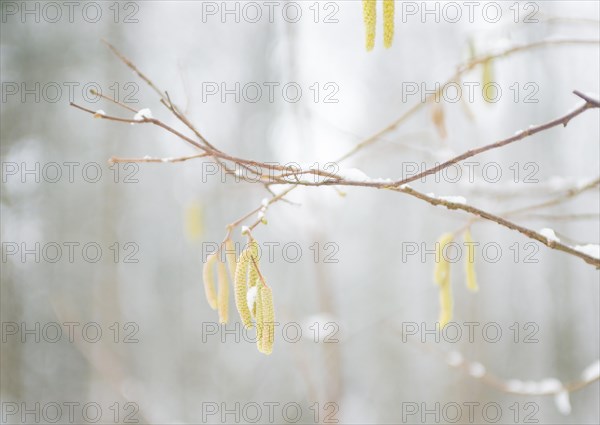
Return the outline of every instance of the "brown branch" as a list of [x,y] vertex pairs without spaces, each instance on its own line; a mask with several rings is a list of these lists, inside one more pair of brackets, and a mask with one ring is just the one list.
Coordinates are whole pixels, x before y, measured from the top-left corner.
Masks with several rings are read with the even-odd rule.
[[587,95],[577,90],[576,89],[573,93],[578,96],[584,100],[588,103],[592,104],[596,107],[600,107],[600,102],[596,99],[594,99]]
[[[551,248],[579,257],[588,263],[600,269],[600,260],[586,254],[554,240],[549,240],[541,234],[511,222],[501,217],[469,205],[452,202],[426,195],[398,182],[394,183],[366,182],[349,181],[341,178],[335,180],[327,180],[315,183],[302,181],[288,182],[284,180],[277,180],[281,184],[294,184],[291,189],[271,199],[270,203],[281,199],[298,185],[317,186],[326,185],[361,186],[392,190],[408,194],[436,206],[442,205],[449,209],[459,209],[478,217],[494,222],[500,225],[519,232],[530,238],[538,241]],[[570,119],[595,106],[587,102],[569,114],[542,125],[530,129],[512,137],[475,150],[469,151],[441,165],[425,171],[419,175],[427,175],[439,171],[444,164],[450,165],[488,150],[520,140],[528,136],[561,124],[566,125]],[[288,169],[288,167],[279,167],[254,161],[244,160],[230,156],[222,152],[215,152],[191,139],[169,126],[154,118],[144,118],[139,121],[109,116],[103,114],[99,118],[128,123],[149,123],[159,126],[200,149],[205,150],[208,154],[233,162],[242,162],[260,167],[264,166],[281,169]],[[75,107],[91,114],[96,114],[91,110],[72,103],[70,104]],[[252,225],[251,230],[261,222],[259,220]],[[259,208],[253,212],[259,212]]]
[[520,131],[513,136],[485,146],[467,151],[443,163],[428,169],[422,172],[394,183],[394,187],[406,184],[432,174],[435,174],[446,168],[464,160],[488,151],[508,145],[549,129],[561,125],[566,127],[570,120],[589,109],[599,107],[598,102],[591,102],[586,100],[586,103],[573,111],[563,116],[541,125],[531,127],[526,130]]
[[541,234],[512,222],[501,217],[469,205],[454,202],[450,202],[439,198],[432,197],[417,191],[409,187],[402,188],[391,188],[389,189],[405,193],[420,199],[434,206],[442,206],[452,210],[461,210],[486,220],[494,222],[502,226],[520,233],[543,244],[552,249],[558,250],[582,259],[587,263],[600,269],[600,259],[591,256],[580,251],[576,250],[569,246],[554,240],[550,240]]
[[171,101],[170,97],[166,91],[161,91],[152,81],[152,80],[139,70],[136,65],[111,44],[107,41],[103,39],[102,41],[109,49],[116,56],[137,75],[145,82],[159,95],[161,103],[165,106],[185,125],[197,136],[200,141],[201,141],[212,150],[219,151],[214,146],[210,144],[188,119],[178,109]]
[[131,162],[140,163],[174,163],[187,161],[192,159],[203,158],[210,155],[206,153],[187,156],[168,158],[155,158],[151,157],[137,158],[128,158],[112,157],[109,159],[109,163],[133,163]]

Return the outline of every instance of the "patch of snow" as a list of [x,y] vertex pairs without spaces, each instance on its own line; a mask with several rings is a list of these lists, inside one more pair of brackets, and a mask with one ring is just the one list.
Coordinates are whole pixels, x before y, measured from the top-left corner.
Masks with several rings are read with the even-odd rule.
[[474,377],[479,378],[483,376],[486,372],[486,370],[484,366],[480,363],[476,362],[469,364],[469,368],[468,370],[470,375]]
[[247,295],[247,304],[250,311],[254,310],[254,305],[256,301],[257,293],[257,286],[253,286],[248,290]]
[[440,196],[439,199],[442,200],[453,203],[462,204],[466,204],[466,198],[465,198],[461,196]]
[[523,392],[524,385],[522,381],[515,379],[510,379],[506,384],[508,391],[518,393]]
[[555,395],[554,400],[557,408],[561,414],[565,415],[569,415],[571,412],[571,405],[570,401],[569,392],[565,390]]
[[544,228],[539,231],[541,235],[545,237],[548,241],[549,242],[551,241],[560,242],[560,240],[556,235],[553,229],[549,228]]
[[369,181],[373,183],[377,183],[384,184],[393,183],[392,179],[388,178],[377,178],[375,179],[370,179]]
[[539,383],[539,388],[540,392],[545,393],[555,393],[560,391],[563,387],[563,385],[558,379],[554,378],[546,378]]
[[587,244],[582,246],[578,245],[571,247],[574,249],[578,251],[588,255],[596,258],[600,258],[600,245],[592,244]]
[[148,108],[144,108],[140,110],[135,114],[133,119],[136,121],[144,121],[144,119],[152,119],[152,113],[150,109]]
[[525,381],[527,382],[523,382],[522,392],[524,393],[531,394],[537,394],[540,392],[539,389],[539,385],[537,382],[533,381]]
[[589,382],[599,378],[600,376],[600,360],[598,360],[593,363],[584,369],[584,370],[581,375],[582,378],[585,382]]

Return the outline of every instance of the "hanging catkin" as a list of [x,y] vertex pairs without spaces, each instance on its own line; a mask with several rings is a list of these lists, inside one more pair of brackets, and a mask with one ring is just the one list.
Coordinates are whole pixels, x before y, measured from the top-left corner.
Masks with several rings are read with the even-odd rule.
[[[490,94],[490,87],[493,86],[493,63],[492,59],[487,59],[482,65],[482,91],[485,102],[491,103],[495,100]],[[492,88],[492,94],[497,88]]]
[[249,251],[250,259],[249,268],[248,287],[251,288],[257,284],[258,276],[258,270],[257,268],[259,259],[258,256],[258,245],[256,241],[252,240],[249,246],[250,250]]
[[447,260],[444,255],[444,250],[447,245],[453,241],[454,235],[451,233],[446,233],[440,237],[440,238],[436,243],[435,249],[436,253],[435,260],[436,262],[434,270],[434,280],[438,285],[442,285],[446,279],[449,279],[450,269],[450,264]]
[[465,263],[466,285],[469,290],[473,292],[477,292],[479,288],[477,283],[475,270],[474,263],[474,246],[471,234],[470,229],[467,229],[464,234],[464,241],[467,249],[467,253]]
[[365,26],[366,34],[366,48],[368,52],[373,49],[375,44],[376,28],[376,0],[363,0],[363,17]]
[[384,24],[384,47],[389,48],[392,46],[394,34],[394,26],[395,4],[395,0],[384,0],[383,4]]
[[260,289],[260,285],[257,289],[255,305],[255,314],[257,347],[259,352],[263,352],[263,333],[264,329],[263,322],[263,310],[262,295]]
[[251,328],[252,324],[250,312],[247,303],[247,274],[251,255],[249,253],[250,247],[246,247],[239,256],[235,273],[235,301],[237,309],[243,324],[244,324],[245,328]]
[[218,295],[218,306],[219,322],[225,324],[228,322],[228,310],[229,292],[229,288],[227,274],[227,269],[225,263],[220,260],[217,265]]
[[235,279],[236,262],[236,253],[234,243],[230,238],[225,241],[225,257],[227,261],[230,274],[232,280]]
[[[274,341],[274,333],[275,329],[273,300],[271,288],[265,285],[259,287],[260,313],[260,327],[257,322],[257,329],[261,327],[260,338],[261,343],[257,342],[259,351],[267,355],[272,353]],[[257,317],[258,315],[258,305],[257,307]]]
[[218,258],[216,253],[215,253],[208,256],[203,268],[203,281],[205,292],[206,298],[211,308],[215,310],[217,309],[217,296],[215,288],[214,281],[213,267],[215,263]]

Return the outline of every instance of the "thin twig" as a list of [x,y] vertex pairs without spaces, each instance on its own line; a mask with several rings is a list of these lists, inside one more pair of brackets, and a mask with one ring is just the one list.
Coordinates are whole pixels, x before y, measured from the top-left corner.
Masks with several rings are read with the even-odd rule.
[[192,159],[203,158],[210,155],[206,153],[201,153],[203,154],[198,154],[189,156],[185,156],[168,158],[155,158],[151,157],[137,158],[128,158],[112,157],[109,159],[109,163],[166,163],[174,163],[187,161]]
[[599,40],[566,40],[543,40],[520,46],[509,48],[499,53],[484,55],[474,59],[458,67],[456,73],[444,83],[440,85],[439,89],[435,92],[426,97],[424,102],[416,104],[394,121],[368,138],[358,144],[339,159],[338,163],[352,156],[361,150],[377,141],[384,135],[392,131],[427,104],[438,98],[448,85],[458,82],[463,74],[488,61],[504,57],[520,52],[524,51],[552,45],[587,44],[600,44]]

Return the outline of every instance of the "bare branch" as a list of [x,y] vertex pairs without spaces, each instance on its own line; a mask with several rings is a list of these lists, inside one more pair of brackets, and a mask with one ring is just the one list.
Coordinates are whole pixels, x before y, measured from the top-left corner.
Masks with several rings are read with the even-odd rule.
[[[224,168],[227,174],[240,176],[228,167],[226,161],[238,165],[249,171],[259,179],[273,196],[268,202],[267,206],[282,199],[298,186],[358,186],[392,190],[413,196],[435,206],[442,205],[449,209],[462,210],[476,217],[494,222],[509,229],[516,231],[549,247],[580,258],[596,267],[600,267],[600,260],[554,240],[549,240],[541,234],[509,221],[504,218],[469,205],[450,201],[426,195],[407,186],[407,183],[435,174],[452,165],[485,152],[499,148],[560,125],[566,126],[570,120],[589,109],[600,107],[600,102],[578,91],[573,92],[585,101],[583,105],[569,113],[544,124],[533,126],[510,137],[464,153],[414,176],[397,181],[381,180],[376,181],[368,179],[357,181],[330,174],[320,169],[298,170],[285,166],[234,157],[215,148],[202,136],[182,113],[173,105],[167,92],[163,92],[128,59],[109,43],[105,42],[111,51],[158,93],[163,104],[201,140],[195,141],[156,118],[128,119],[100,114],[81,106],[71,103],[75,107],[99,118],[120,122],[134,124],[149,123],[162,128],[204,152],[189,157],[169,158],[149,158],[133,159],[111,158],[116,162],[180,162],[194,158],[211,157]],[[528,45],[513,47],[502,52],[477,58],[458,68],[456,73],[446,85],[456,80],[464,73],[478,65],[495,58],[503,57],[516,52],[553,44],[598,44],[597,40],[556,40],[532,43]],[[343,160],[373,142],[383,134],[390,131],[438,94],[434,93],[427,98],[426,102],[417,104],[393,123],[357,146],[340,159]],[[232,229],[266,206],[260,206],[229,226],[226,238],[230,235]],[[278,195],[274,195],[270,188],[271,184],[292,185]],[[322,177],[312,182],[298,178],[306,174]],[[262,221],[257,220],[248,228],[253,229]],[[136,110],[118,102],[114,102],[132,111]],[[534,206],[526,210],[540,208]],[[268,174],[264,174],[263,169],[267,170]],[[247,176],[244,180],[251,181]]]

